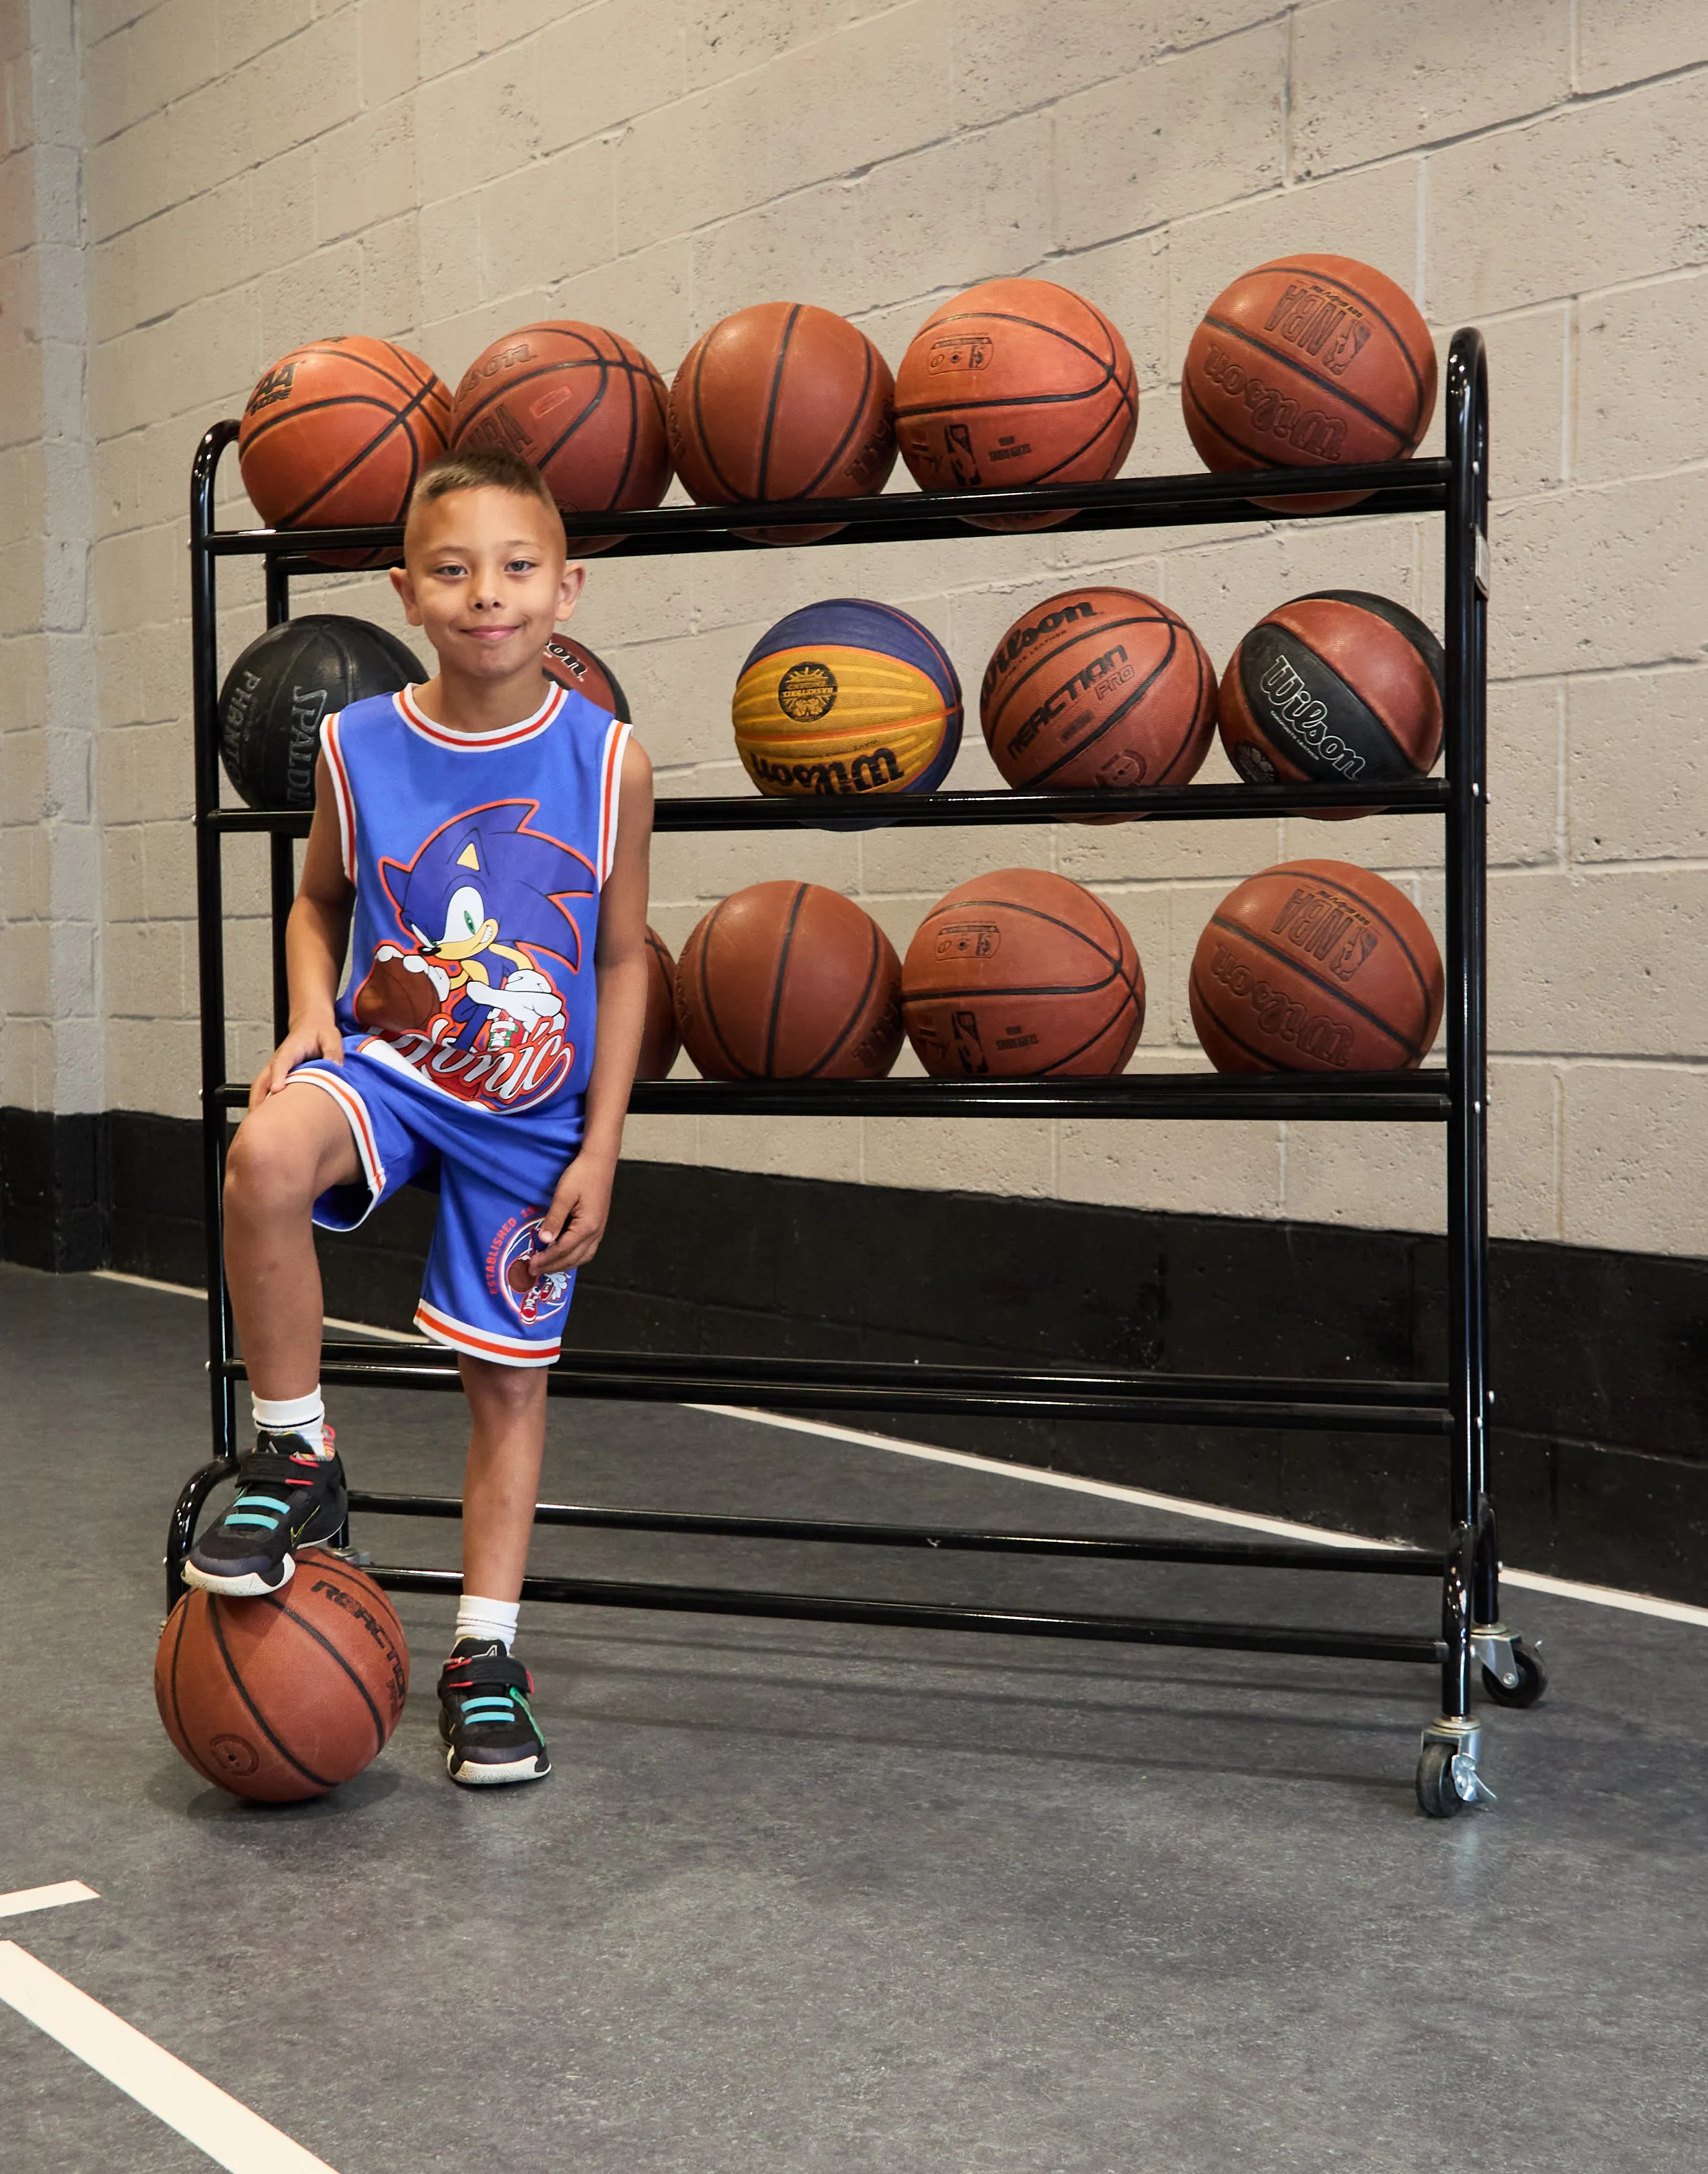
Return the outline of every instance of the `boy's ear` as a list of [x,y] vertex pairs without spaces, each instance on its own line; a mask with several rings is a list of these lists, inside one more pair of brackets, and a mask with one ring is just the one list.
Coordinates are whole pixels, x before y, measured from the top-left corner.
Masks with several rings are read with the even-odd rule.
[[423,617],[417,602],[413,583],[406,567],[393,567],[389,571],[392,584],[402,603],[408,623],[414,627],[423,625]]
[[561,580],[555,620],[559,625],[571,615],[583,588],[586,576],[586,567],[583,563],[566,561]]

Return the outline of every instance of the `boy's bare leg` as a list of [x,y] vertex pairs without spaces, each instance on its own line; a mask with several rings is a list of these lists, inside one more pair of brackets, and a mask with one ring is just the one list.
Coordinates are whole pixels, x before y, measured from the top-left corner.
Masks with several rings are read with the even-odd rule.
[[521,1596],[544,1447],[547,1385],[543,1369],[508,1366],[462,1355],[458,1366],[472,1414],[472,1435],[463,1490],[463,1593],[512,1603]]
[[226,1268],[238,1333],[253,1393],[268,1400],[298,1398],[311,1393],[318,1384],[322,1330],[322,1292],[310,1217],[313,1201],[330,1186],[357,1182],[361,1172],[349,1127],[340,1108],[322,1090],[303,1085],[274,1094],[245,1118],[229,1155],[224,1192]]

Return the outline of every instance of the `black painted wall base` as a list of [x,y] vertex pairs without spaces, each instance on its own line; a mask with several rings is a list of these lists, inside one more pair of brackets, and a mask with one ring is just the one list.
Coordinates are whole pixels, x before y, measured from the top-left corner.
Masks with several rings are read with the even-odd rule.
[[[638,1162],[624,1167],[605,1248],[577,1290],[570,1333],[584,1347],[991,1362],[1039,1360],[1190,1371],[1438,1378],[1445,1370],[1445,1249],[1430,1236],[829,1183]],[[1506,1241],[1492,1251],[1496,1488],[1507,1560],[1556,1574],[1708,1603],[1708,1262]],[[1443,1538],[1445,1450],[1425,1440],[1062,1422],[849,1416],[866,1428],[1331,1527],[1438,1544]],[[0,1119],[5,1256],[43,1267],[111,1266],[180,1284],[203,1282],[197,1127],[186,1122],[117,1111],[100,1119]],[[354,1235],[321,1241],[328,1314],[399,1328],[409,1326],[435,1208],[430,1195],[407,1191]]]

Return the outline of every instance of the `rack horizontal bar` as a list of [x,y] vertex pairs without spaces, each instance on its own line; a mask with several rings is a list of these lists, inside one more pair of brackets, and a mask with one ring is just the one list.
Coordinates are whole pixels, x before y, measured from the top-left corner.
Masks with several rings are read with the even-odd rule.
[[[1446,1436],[1451,1430],[1451,1410],[1445,1384],[1039,1370],[844,1360],[715,1357],[690,1354],[571,1350],[546,1370],[550,1393],[618,1401],[756,1404],[788,1409],[870,1410],[996,1416],[1078,1416],[1153,1424],[1278,1427],[1305,1430]],[[329,1339],[322,1346],[322,1378],[350,1386],[459,1388],[455,1354],[432,1342],[388,1346]],[[246,1378],[245,1361],[235,1357],[224,1362],[230,1378]]]
[[[1008,791],[889,794],[847,801],[829,794],[794,797],[736,796],[661,798],[655,804],[654,827],[657,831],[701,832],[797,828],[834,830],[894,827],[986,827],[1033,823],[1100,821],[1122,816],[1155,821],[1249,820],[1368,807],[1379,798],[1382,814],[1440,815],[1449,808],[1449,786],[1444,778],[1426,778],[1374,790],[1354,783],[1262,786],[1223,783],[1172,787],[1040,792]],[[312,816],[307,810],[228,808],[206,816],[206,826],[218,832],[307,836]]]
[[[534,1510],[535,1525],[913,1549],[934,1551],[1041,1555],[1074,1560],[1103,1560],[1440,1577],[1441,1560],[1411,1548],[1343,1548],[1324,1544],[1186,1539],[1094,1534],[1028,1534],[956,1528],[900,1527],[870,1522],[639,1511],[592,1506],[541,1503]],[[348,1507],[362,1513],[457,1519],[463,1512],[457,1496],[400,1495],[352,1490]]]
[[[522,1582],[523,1600],[652,1610],[953,1630],[1429,1664],[1438,1664],[1445,1650],[1438,1639],[1398,1634],[1090,1614],[1049,1613],[630,1582],[528,1576]],[[388,1590],[459,1594],[462,1582],[459,1571],[374,1566],[366,1573]]]
[[[1445,459],[1349,464],[1332,469],[1333,491],[1365,493],[1356,505],[1314,511],[1252,502],[1321,495],[1326,475],[1322,468],[1126,479],[1107,483],[922,493],[898,492],[866,498],[798,500],[727,506],[672,506],[627,513],[603,513],[565,523],[570,552],[582,538],[614,538],[600,556],[777,548],[745,531],[821,527],[830,520],[840,524],[837,535],[802,539],[809,549],[866,542],[965,539],[968,528],[995,519],[1063,511],[1070,516],[1050,532],[1185,526],[1435,511],[1446,506],[1449,467]],[[291,574],[349,571],[315,563],[318,554],[395,551],[402,543],[401,523],[329,528],[212,530],[191,546],[211,556],[283,556]]]
[[[1350,1074],[1130,1073],[1108,1079],[941,1079],[922,1076],[845,1081],[671,1079],[635,1083],[629,1106],[635,1113],[767,1116],[797,1115],[940,1118],[949,1117],[1127,1119],[1219,1119],[1445,1122],[1452,1112],[1451,1082],[1445,1070]],[[247,1106],[248,1083],[226,1080],[217,1090],[217,1101],[230,1109]]]

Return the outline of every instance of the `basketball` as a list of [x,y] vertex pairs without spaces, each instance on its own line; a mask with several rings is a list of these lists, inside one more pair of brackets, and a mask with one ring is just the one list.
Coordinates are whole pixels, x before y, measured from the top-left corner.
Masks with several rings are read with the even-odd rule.
[[154,1690],[162,1722],[176,1749],[202,1777],[238,1796],[268,1802],[293,1802],[318,1796],[362,1771],[385,1746],[403,1712],[408,1685],[408,1653],[401,1625],[385,1593],[372,1580],[327,1552],[311,1549],[300,1554],[295,1576],[276,1595],[232,1600],[192,1588],[176,1604],[161,1634],[155,1658]]
[[[1443,738],[1445,661],[1440,644],[1421,619],[1386,598],[1357,591],[1327,591],[1297,598],[1270,613],[1245,635],[1224,669],[1219,695],[1219,727],[1229,758],[1251,784],[1282,781],[1393,782],[1427,774],[1438,758]],[[1314,811],[1323,819],[1345,819],[1370,810]]]
[[1203,646],[1177,614],[1140,592],[1090,587],[1052,596],[1030,608],[1003,634],[986,669],[981,691],[980,719],[993,760],[1010,786],[1035,789],[1178,784],[1193,777],[1208,750],[1215,719],[1215,670]]
[[[571,321],[549,321],[525,327],[489,346],[462,375],[451,406],[449,429],[453,448],[506,450],[538,468],[567,522],[601,512],[650,508],[661,503],[671,479],[663,380],[654,366],[632,343],[602,327]],[[571,536],[569,549],[577,557],[605,549],[619,539],[611,536]]]
[[[715,325],[692,347],[673,381],[668,403],[669,446],[681,481],[696,502],[705,505],[868,495],[882,489],[894,464],[894,381],[889,366],[870,340],[846,319],[810,304],[776,302],[741,310]],[[803,529],[768,529],[741,532],[776,544],[812,542],[835,533],[841,523]]]
[[[266,370],[250,396],[240,424],[239,458],[243,485],[264,523],[275,527],[350,526],[402,521],[420,469],[445,450],[451,403],[446,387],[423,360],[389,339],[351,336],[311,343],[291,351]],[[397,560],[396,550],[325,555],[322,564],[362,565]]]
[[662,1079],[668,1075],[682,1044],[676,1021],[674,993],[676,967],[669,950],[650,925],[646,933],[647,959],[647,989],[645,1021],[635,1078],[644,1079]]
[[398,955],[377,958],[353,997],[352,1008],[359,1025],[367,1030],[419,1031],[439,1013],[442,999],[439,987],[424,965],[411,966],[408,959],[421,960],[422,954]]
[[926,1070],[937,1076],[1024,1077],[1116,1074],[1123,1069],[1140,1039],[1146,997],[1140,960],[1129,931],[1108,907],[1080,885],[1052,873],[1019,868],[975,879],[949,891],[924,917],[910,944],[903,968],[903,1014],[906,1032]]
[[[1192,338],[1182,372],[1181,397],[1187,431],[1205,465],[1217,472],[1290,466],[1325,467],[1408,457],[1424,435],[1435,406],[1437,373],[1434,346],[1421,314],[1401,286],[1373,268],[1339,256],[1304,254],[1271,261],[1244,274],[1215,298]],[[1331,510],[1358,502],[1361,493],[1260,501],[1277,511]]]
[[946,776],[959,748],[962,719],[962,690],[943,646],[921,623],[895,607],[861,599],[836,598],[803,608],[778,622],[749,653],[732,701],[736,746],[747,771],[761,792],[775,796],[931,792]]
[[1403,893],[1379,876],[1343,862],[1303,860],[1278,864],[1245,881],[1223,900],[1199,938],[1190,975],[1189,1003],[1198,1039],[1219,1072],[1395,1070],[1418,1067],[1434,1041],[1444,1004],[1444,972],[1435,941],[1419,912]]
[[322,720],[355,701],[424,681],[430,676],[405,643],[387,630],[362,619],[336,614],[307,614],[269,628],[241,652],[226,675],[218,701],[220,754],[229,779],[247,806],[258,808],[310,810],[315,800],[315,772]]
[[818,884],[786,880],[756,884],[731,895],[700,920],[686,943],[675,976],[677,1019],[683,1041],[699,1071],[707,1078],[854,1079],[878,1077],[889,1071],[901,1044],[900,967],[893,947],[876,922],[851,900]]
[[[896,376],[895,414],[898,443],[908,468],[923,490],[1027,486],[1107,479],[1120,471],[1137,430],[1138,391],[1131,357],[1120,333],[1095,305],[1046,280],[1009,278],[976,285],[933,313],[912,338]],[[1050,527],[1073,517],[1071,512],[976,520],[976,525],[1006,530]]]
[[555,632],[546,643],[542,666],[547,679],[582,695],[598,708],[622,722],[630,722],[631,715],[624,690],[612,671],[590,648]]

